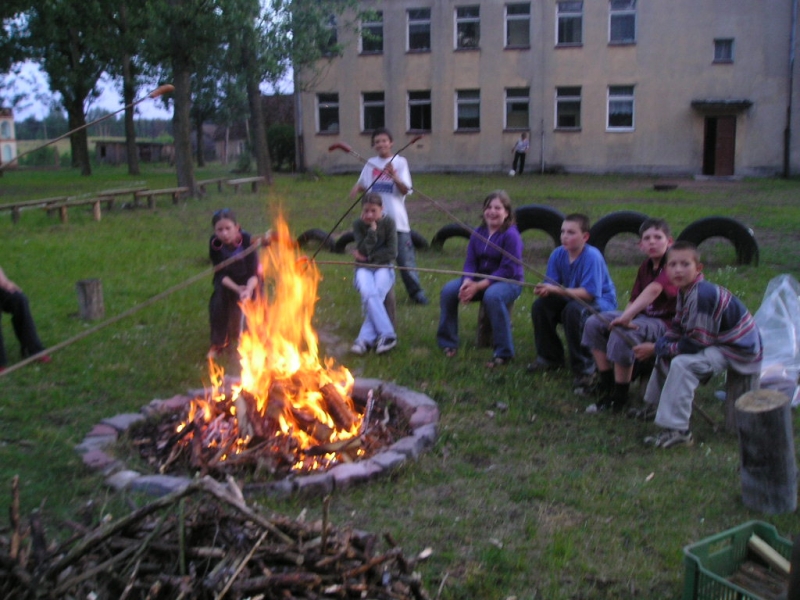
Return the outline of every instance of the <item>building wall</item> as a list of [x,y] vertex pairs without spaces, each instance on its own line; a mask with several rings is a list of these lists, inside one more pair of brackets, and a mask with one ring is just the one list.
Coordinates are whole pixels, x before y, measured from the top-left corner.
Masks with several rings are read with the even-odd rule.
[[[302,144],[306,166],[335,172],[359,169],[350,156],[326,150],[333,142],[344,141],[365,156],[370,154],[369,131],[361,131],[361,93],[384,91],[386,126],[392,130],[398,148],[418,132],[408,130],[408,90],[431,90],[432,128],[405,153],[415,171],[507,170],[512,159],[511,149],[521,130],[505,129],[505,89],[530,87],[529,126],[531,145],[527,163],[531,170],[560,168],[574,172],[620,172],[666,174],[702,174],[706,118],[730,114],[736,117],[734,168],[735,175],[766,175],[782,172],[790,78],[789,59],[793,0],[775,0],[768,5],[754,0],[639,0],[636,4],[636,41],[631,44],[609,44],[609,1],[584,0],[582,16],[582,44],[562,47],[556,44],[557,1],[537,0],[530,2],[530,48],[505,49],[506,3],[498,0],[394,0],[390,1],[364,1],[361,5],[383,11],[384,52],[376,55],[359,54],[358,38],[341,29],[338,37],[346,46],[342,56],[319,62],[313,87],[299,96]],[[634,86],[634,125],[631,131],[608,131],[606,126],[609,86]],[[456,6],[480,6],[480,42],[477,50],[454,50],[454,12]],[[431,7],[431,52],[407,53],[407,10]],[[480,129],[475,131],[456,132],[455,97],[458,90],[480,89]],[[556,88],[580,87],[580,128],[567,130],[556,127]],[[339,132],[319,132],[317,93],[339,93]],[[714,62],[714,39],[733,39],[734,60],[729,63]],[[800,130],[792,136],[791,169],[799,170]],[[692,101],[706,101],[705,110],[693,108]],[[710,103],[719,100],[730,102],[728,109]],[[793,110],[792,129],[800,127]],[[310,80],[310,73],[300,74],[300,80]]]
[[0,109],[0,163],[14,163],[16,166],[16,157],[18,156],[13,113],[12,109]]

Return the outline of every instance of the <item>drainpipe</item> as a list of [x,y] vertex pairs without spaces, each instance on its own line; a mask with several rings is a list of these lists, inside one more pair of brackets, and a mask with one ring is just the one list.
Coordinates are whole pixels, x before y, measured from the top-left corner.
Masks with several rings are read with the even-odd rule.
[[792,0],[792,15],[790,31],[790,46],[787,107],[786,124],[784,132],[784,160],[783,177],[788,178],[791,174],[790,162],[791,154],[791,131],[793,92],[794,66],[794,62],[796,43],[796,27],[798,8],[798,0]]

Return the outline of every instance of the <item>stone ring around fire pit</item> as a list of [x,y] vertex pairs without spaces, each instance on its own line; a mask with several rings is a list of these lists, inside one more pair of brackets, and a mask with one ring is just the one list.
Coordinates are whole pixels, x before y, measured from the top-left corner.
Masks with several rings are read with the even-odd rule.
[[[395,403],[408,420],[411,434],[398,440],[380,452],[362,461],[339,464],[324,472],[292,477],[266,483],[251,483],[244,486],[244,493],[259,493],[277,497],[286,497],[294,494],[322,496],[391,472],[409,459],[415,459],[435,442],[439,417],[438,405],[427,395],[377,379],[356,378],[352,394],[353,398],[365,398],[370,390],[380,389],[382,394]],[[190,482],[191,478],[166,475],[147,475],[129,469],[107,451],[130,426],[150,416],[181,410],[197,395],[202,395],[203,390],[185,395],[179,395],[167,400],[153,400],[138,413],[121,414],[101,420],[75,448],[81,455],[85,465],[102,473],[108,486],[117,490],[125,489],[159,496],[181,489]]]

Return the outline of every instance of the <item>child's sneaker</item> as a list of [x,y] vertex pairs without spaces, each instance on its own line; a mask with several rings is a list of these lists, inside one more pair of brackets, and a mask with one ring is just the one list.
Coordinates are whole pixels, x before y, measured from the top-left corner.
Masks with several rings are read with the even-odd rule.
[[628,418],[644,421],[650,421],[654,420],[657,413],[657,405],[653,404],[646,404],[639,408],[632,407],[628,410],[626,414]]
[[394,348],[397,344],[397,339],[392,337],[380,337],[377,342],[376,348],[375,350],[376,354],[381,354],[386,352]]
[[368,346],[365,341],[360,340],[356,340],[350,348],[350,352],[360,356],[365,354],[369,350]]
[[665,449],[681,445],[689,446],[693,444],[693,437],[690,430],[681,431],[674,429],[664,429],[655,436],[649,436],[645,438],[644,443],[648,445],[652,445],[657,448],[663,448]]

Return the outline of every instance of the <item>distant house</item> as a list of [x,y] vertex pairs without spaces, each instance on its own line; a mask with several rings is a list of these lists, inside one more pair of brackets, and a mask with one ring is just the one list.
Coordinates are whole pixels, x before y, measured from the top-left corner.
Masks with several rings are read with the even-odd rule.
[[12,167],[16,167],[18,154],[15,133],[13,109],[3,108],[0,111],[0,162],[5,163],[13,163]]
[[[117,165],[127,163],[127,149],[125,140],[101,140],[94,140],[96,151],[96,159],[100,164]],[[157,162],[172,162],[174,155],[174,144],[170,143],[147,141],[137,141],[136,144],[139,160],[144,163]]]
[[[234,161],[245,151],[250,138],[249,127],[249,122],[239,121],[228,126],[218,125],[213,136],[217,158],[224,164]],[[278,124],[294,125],[294,95],[269,95],[262,97],[262,108],[266,129]]]

